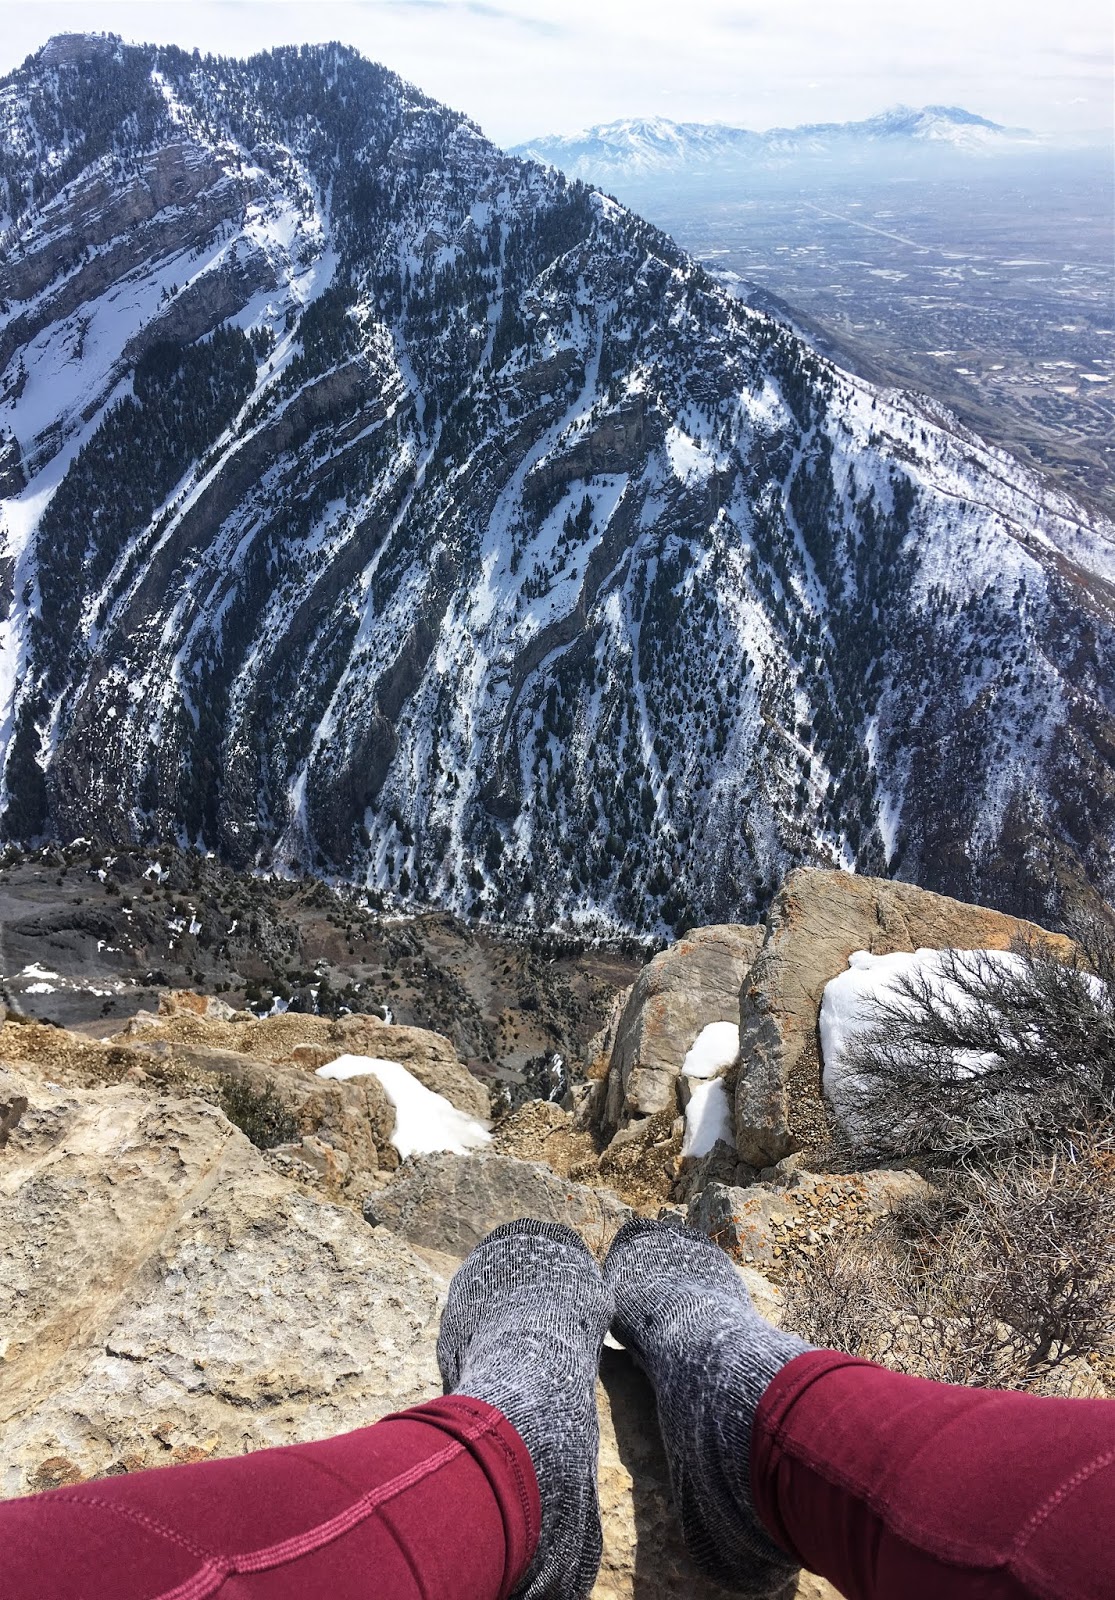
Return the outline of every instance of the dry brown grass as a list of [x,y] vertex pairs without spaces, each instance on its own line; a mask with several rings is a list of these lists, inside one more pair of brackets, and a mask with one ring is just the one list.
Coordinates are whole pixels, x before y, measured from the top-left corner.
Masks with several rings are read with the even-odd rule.
[[833,1240],[787,1282],[785,1323],[819,1345],[843,1349],[900,1370],[952,1383],[1063,1392],[1067,1382],[1086,1388],[1089,1374],[1110,1374],[1115,1356],[1115,1174],[1110,1140],[1097,1135],[1071,1158],[1060,1155],[1016,1161],[1000,1172],[966,1172],[947,1181],[929,1200],[907,1203],[863,1237]]

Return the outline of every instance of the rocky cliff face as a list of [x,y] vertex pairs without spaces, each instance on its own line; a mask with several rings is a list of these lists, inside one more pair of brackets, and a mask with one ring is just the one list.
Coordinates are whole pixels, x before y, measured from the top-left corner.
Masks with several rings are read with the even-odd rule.
[[318,47],[235,62],[71,38],[42,52],[0,85],[0,169],[6,225],[0,258],[4,548],[0,553],[4,828],[10,837],[183,838],[241,865],[297,863],[470,914],[660,931],[688,921],[749,921],[789,864],[816,862],[883,870],[1021,912],[1052,915],[1065,892],[1111,891],[1113,534],[924,399],[877,391],[831,366],[785,328],[727,296],[667,239],[603,196],[493,149],[474,126],[348,50]]

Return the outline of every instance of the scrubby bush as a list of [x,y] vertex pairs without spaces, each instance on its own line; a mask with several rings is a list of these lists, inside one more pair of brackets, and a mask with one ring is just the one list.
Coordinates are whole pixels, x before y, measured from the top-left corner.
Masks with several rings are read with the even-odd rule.
[[1067,960],[1047,942],[1034,939],[1016,945],[1011,953],[942,951],[939,975],[914,970],[897,980],[892,997],[875,1001],[872,1023],[844,1053],[846,1077],[841,1089],[841,1137],[847,1155],[858,1160],[921,1156],[937,1163],[1005,1159],[1030,1151],[1070,1150],[1076,1130],[1115,1123],[1115,938],[1105,925],[1081,927],[1073,956]]
[[223,1084],[220,1095],[220,1106],[227,1118],[244,1133],[258,1149],[266,1150],[295,1140],[298,1136],[297,1121],[269,1083],[258,1089],[244,1079],[234,1078]]
[[1109,1139],[1089,1139],[1077,1148],[1074,1160],[1061,1155],[1012,1163],[1005,1170],[955,1173],[926,1200],[908,1203],[865,1235],[825,1246],[786,1286],[785,1323],[815,1343],[877,1360],[895,1369],[952,1383],[1013,1388],[1058,1389],[1066,1363],[1115,1355],[1115,1151]]
[[942,1381],[989,1386],[1057,1389],[1067,1363],[1115,1358],[1115,937],[1107,924],[1077,925],[1073,951],[1036,938],[1018,944],[1008,953],[942,951],[938,968],[913,969],[873,1004],[869,1024],[842,1056],[839,1140],[847,1163],[911,1158],[933,1182],[929,1198],[905,1205],[865,1235],[826,1244],[787,1285],[786,1323],[813,1340]]

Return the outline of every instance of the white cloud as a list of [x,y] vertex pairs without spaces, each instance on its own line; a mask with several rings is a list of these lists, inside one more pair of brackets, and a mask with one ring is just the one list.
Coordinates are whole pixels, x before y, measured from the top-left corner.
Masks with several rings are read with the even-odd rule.
[[901,8],[886,0],[759,0],[737,6],[714,0],[570,0],[328,0],[312,5],[253,0],[164,0],[38,0],[34,6],[8,7],[0,51],[0,70],[8,70],[55,32],[91,29],[238,55],[284,43],[340,39],[400,72],[430,93],[473,116],[494,138],[507,143],[544,131],[568,131],[623,115],[662,114],[682,119],[731,121],[755,127],[870,115],[897,101],[955,103],[1005,122],[1043,129],[1101,127],[1111,124],[1112,68],[1109,0],[1060,0],[1055,8],[1034,0],[935,0],[933,7]]

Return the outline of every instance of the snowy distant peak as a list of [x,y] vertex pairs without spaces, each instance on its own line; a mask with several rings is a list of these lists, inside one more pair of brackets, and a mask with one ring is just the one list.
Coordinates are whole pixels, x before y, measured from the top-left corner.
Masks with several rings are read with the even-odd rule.
[[557,167],[573,177],[594,179],[602,169],[611,168],[626,174],[639,175],[678,170],[689,164],[695,152],[712,146],[715,135],[723,131],[711,125],[677,123],[663,118],[633,118],[595,126],[578,134],[545,136],[513,148],[511,154]]
[[1010,132],[1004,126],[963,108],[933,105],[918,109],[899,105],[873,118],[861,122],[844,125],[852,131],[876,130],[885,135],[920,137],[939,137],[954,130],[979,128],[1002,134]]
[[678,123],[664,118],[631,118],[591,128],[581,135],[548,137],[516,148],[512,153],[556,166],[572,177],[599,181],[600,171],[609,168],[626,175],[639,176],[684,170],[691,166],[713,165],[744,152],[761,156],[764,137],[744,129],[721,124]]
[[881,148],[917,150],[931,144],[969,153],[1012,148],[1035,140],[1026,130],[1010,129],[962,108],[932,105],[918,109],[901,105],[859,122],[809,124],[760,132],[722,123],[675,122],[665,118],[625,118],[569,136],[545,136],[515,147],[512,153],[559,167],[570,176],[599,183],[618,177],[637,178],[685,172],[727,169],[740,164],[783,162],[789,158],[815,159]]
[[962,148],[982,148],[988,145],[1011,145],[1019,141],[1033,142],[1035,136],[1027,130],[1009,128],[959,107],[927,106],[920,109],[899,105],[871,118],[857,122],[809,125],[787,130],[770,130],[763,137],[766,142],[781,139],[809,141],[818,138],[835,141],[848,140],[872,142],[882,140],[940,141]]

